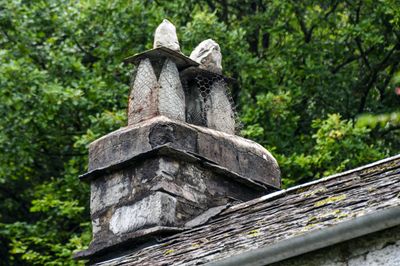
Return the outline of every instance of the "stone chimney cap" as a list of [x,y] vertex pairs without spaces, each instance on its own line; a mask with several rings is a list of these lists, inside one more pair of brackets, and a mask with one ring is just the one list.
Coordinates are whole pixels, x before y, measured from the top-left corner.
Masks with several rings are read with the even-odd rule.
[[191,53],[190,58],[199,63],[201,68],[206,69],[206,70],[220,74],[222,73],[222,66],[221,64],[222,60],[222,56],[221,52],[220,47],[217,42],[211,39],[208,39],[201,42]]
[[154,39],[153,48],[164,47],[165,47],[177,52],[180,52],[180,47],[175,27],[169,20],[165,19],[163,21],[157,28],[154,35]]
[[159,47],[157,48],[148,50],[144,52],[138,53],[132,56],[127,57],[122,61],[126,64],[133,64],[138,65],[142,59],[148,58],[151,60],[156,60],[160,58],[168,58],[175,62],[179,70],[184,69],[190,67],[196,67],[200,64],[191,59],[183,54],[170,49],[166,47]]

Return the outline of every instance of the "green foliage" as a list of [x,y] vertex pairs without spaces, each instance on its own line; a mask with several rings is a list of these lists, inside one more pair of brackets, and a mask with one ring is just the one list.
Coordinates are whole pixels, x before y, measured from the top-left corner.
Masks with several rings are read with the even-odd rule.
[[[298,154],[296,153],[289,156],[280,158],[282,162],[281,166],[284,172],[288,173],[283,180],[284,186],[289,186],[336,173],[362,165],[366,162],[371,162],[383,158],[386,154],[380,148],[373,144],[369,143],[369,129],[361,126],[355,127],[353,122],[348,120],[342,120],[339,114],[331,114],[327,119],[323,120],[318,119],[314,120],[312,126],[317,131],[312,136],[312,148],[305,153]],[[379,142],[374,144],[380,144]]]
[[357,126],[359,127],[368,126],[372,128],[377,128],[375,127],[379,126],[383,128],[387,127],[389,128],[393,126],[396,127],[400,126],[400,112],[394,112],[392,113],[388,113],[376,115],[368,114],[364,114],[359,116],[357,120]]
[[70,255],[90,242],[90,232],[88,202],[89,188],[76,177],[87,169],[87,145],[100,136],[125,125],[129,78],[131,67],[121,64],[123,58],[151,47],[153,31],[163,18],[168,18],[176,24],[183,51],[187,55],[202,39],[213,38],[222,46],[224,73],[237,79],[239,84],[232,91],[239,108],[244,127],[242,134],[261,143],[275,155],[281,165],[284,185],[290,186],[361,165],[386,156],[398,153],[400,145],[399,132],[400,93],[395,88],[400,86],[400,3],[395,0],[365,1],[228,1],[163,1],[87,0],[77,1],[55,0],[0,0],[0,147],[2,154],[0,161],[0,265],[75,265]]

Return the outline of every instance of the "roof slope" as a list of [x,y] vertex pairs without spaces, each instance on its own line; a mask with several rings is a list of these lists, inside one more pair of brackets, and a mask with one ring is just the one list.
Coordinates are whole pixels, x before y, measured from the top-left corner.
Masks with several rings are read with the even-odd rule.
[[217,217],[205,224],[185,231],[163,240],[160,243],[96,265],[160,265],[183,264],[192,265],[205,263],[221,259],[266,246],[320,229],[324,229],[334,225],[384,209],[388,209],[395,206],[400,206],[400,156],[396,156],[366,166],[299,186],[273,193],[257,199],[230,207],[220,213]]

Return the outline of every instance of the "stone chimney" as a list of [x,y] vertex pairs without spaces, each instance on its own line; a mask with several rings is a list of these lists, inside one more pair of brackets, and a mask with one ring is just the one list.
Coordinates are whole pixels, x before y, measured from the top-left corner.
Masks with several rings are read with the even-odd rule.
[[189,228],[207,220],[216,211],[232,203],[247,201],[280,189],[280,171],[277,163],[270,153],[259,144],[235,135],[235,114],[229,94],[229,84],[234,81],[222,75],[220,46],[214,41],[209,39],[203,42],[194,50],[189,58],[181,53],[174,25],[165,19],[155,32],[154,49],[136,55],[124,60],[135,65],[131,86],[128,109],[128,126],[104,136],[89,145],[89,171],[80,177],[82,181],[90,182],[91,188],[90,210],[93,229],[93,238],[88,249],[77,253],[76,258],[94,261],[111,257],[117,253],[148,244],[160,237]]

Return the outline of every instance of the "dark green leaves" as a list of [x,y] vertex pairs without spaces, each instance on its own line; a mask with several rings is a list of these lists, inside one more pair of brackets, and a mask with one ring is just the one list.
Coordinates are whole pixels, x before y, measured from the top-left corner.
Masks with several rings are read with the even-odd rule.
[[233,88],[233,96],[238,104],[244,126],[242,134],[261,143],[276,156],[281,166],[284,186],[290,186],[361,165],[400,152],[399,111],[400,97],[395,88],[399,87],[400,37],[400,6],[397,0],[369,1],[207,1],[105,1],[95,0],[73,1],[56,0],[42,1],[0,0],[0,209],[0,265],[74,265],[71,255],[74,250],[81,249],[90,242],[88,186],[79,182],[77,176],[86,171],[88,144],[100,136],[125,125],[129,78],[132,68],[121,63],[123,58],[152,47],[153,32],[164,17],[176,24],[183,52],[188,55],[200,41],[211,37],[221,45],[224,73],[238,80],[239,84]]

